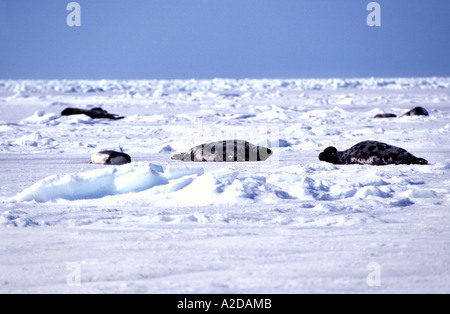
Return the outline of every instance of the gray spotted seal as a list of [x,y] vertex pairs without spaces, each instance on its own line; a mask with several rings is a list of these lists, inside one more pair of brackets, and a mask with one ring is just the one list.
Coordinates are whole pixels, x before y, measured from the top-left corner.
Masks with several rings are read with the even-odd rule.
[[408,152],[404,149],[380,142],[374,141],[363,141],[344,151],[339,151],[334,147],[329,147],[319,154],[319,160],[329,162],[335,164],[344,164],[342,165],[353,164],[380,165],[386,165],[393,164],[397,165],[402,164],[414,164],[425,165],[429,163],[424,158],[418,158]]
[[126,164],[131,162],[131,157],[125,153],[113,151],[100,151],[92,156],[91,159],[90,164],[114,165],[121,165]]
[[273,154],[272,150],[268,148],[255,145],[243,140],[227,140],[203,144],[197,146],[184,153],[172,155],[172,160],[199,162],[232,162],[265,161]]

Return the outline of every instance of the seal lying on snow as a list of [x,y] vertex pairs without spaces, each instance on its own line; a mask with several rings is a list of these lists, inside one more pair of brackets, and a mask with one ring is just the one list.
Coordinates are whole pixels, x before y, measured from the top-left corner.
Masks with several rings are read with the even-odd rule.
[[[407,112],[403,115],[401,116],[421,116],[419,115],[427,116],[429,115],[428,111],[425,108],[421,107],[415,107],[415,108]],[[396,118],[397,116],[397,115],[390,113],[385,113],[383,114],[378,114],[373,117],[377,119],[380,118]]]
[[405,113],[403,116],[421,116],[419,115],[427,116],[429,115],[428,111],[424,108],[422,107],[415,107],[415,108]]
[[383,114],[378,114],[374,116],[375,119],[384,118],[396,118],[397,116],[397,115],[389,113],[385,113]]
[[66,109],[62,111],[61,115],[64,116],[75,115],[80,114],[84,114],[92,118],[93,119],[101,119],[101,118],[117,120],[125,118],[116,114],[110,114],[106,111],[101,108],[97,107],[89,110],[85,109],[73,108],[66,108]]
[[131,162],[131,157],[125,153],[113,151],[100,151],[92,156],[91,159],[90,164],[114,165],[121,165],[126,164]]
[[273,153],[271,149],[254,145],[246,141],[240,140],[226,140],[224,141],[214,142],[197,146],[184,153],[173,155],[172,160],[200,162],[236,162],[259,161],[266,161]]
[[356,164],[379,165],[384,165],[393,164],[397,165],[402,164],[417,164],[424,165],[428,164],[427,160],[415,157],[404,149],[375,141],[365,141],[357,144],[347,150],[339,152],[335,147],[329,147],[319,154],[319,160],[329,162],[335,164]]

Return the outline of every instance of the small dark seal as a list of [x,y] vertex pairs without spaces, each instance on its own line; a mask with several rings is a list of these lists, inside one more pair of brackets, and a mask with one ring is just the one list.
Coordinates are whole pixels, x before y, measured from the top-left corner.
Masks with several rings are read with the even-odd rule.
[[93,119],[108,119],[117,120],[125,118],[116,114],[111,114],[101,108],[98,107],[90,109],[91,110],[86,109],[72,108],[69,107],[62,111],[61,115],[64,116],[83,114],[88,116],[92,118]]
[[374,116],[375,119],[384,118],[396,118],[397,116],[397,115],[390,113],[385,113],[383,114],[378,114]]
[[121,165],[129,163],[131,163],[131,157],[125,153],[113,151],[100,151],[92,156],[91,159],[90,164],[114,165]]
[[409,165],[414,164],[425,165],[429,163],[424,158],[418,158],[408,152],[404,149],[380,142],[374,141],[363,141],[344,151],[339,151],[334,147],[329,147],[319,154],[319,160],[329,162],[335,164],[339,164],[346,165],[350,164],[373,165],[384,165],[395,164],[393,165],[405,164]]
[[184,153],[173,155],[172,160],[200,162],[241,162],[264,161],[268,159],[273,153],[271,149],[255,145],[243,140],[238,140],[228,140],[199,145]]

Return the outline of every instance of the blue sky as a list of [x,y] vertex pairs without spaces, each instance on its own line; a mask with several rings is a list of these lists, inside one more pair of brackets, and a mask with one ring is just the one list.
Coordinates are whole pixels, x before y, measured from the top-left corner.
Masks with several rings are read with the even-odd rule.
[[450,0],[391,0],[377,1],[381,6],[381,27],[369,27],[366,22],[368,0],[78,0],[81,7],[81,27],[70,27],[66,24],[68,0],[0,0],[0,79],[205,79],[218,77],[229,78],[290,78],[450,76]]

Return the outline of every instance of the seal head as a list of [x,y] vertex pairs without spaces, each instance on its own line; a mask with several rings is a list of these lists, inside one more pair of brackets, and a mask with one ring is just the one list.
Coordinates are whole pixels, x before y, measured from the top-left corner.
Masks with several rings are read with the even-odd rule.
[[338,152],[336,148],[331,146],[332,147],[327,147],[323,152],[319,154],[319,160],[321,161],[325,161],[330,163],[337,164],[339,163],[339,160],[337,154]]

